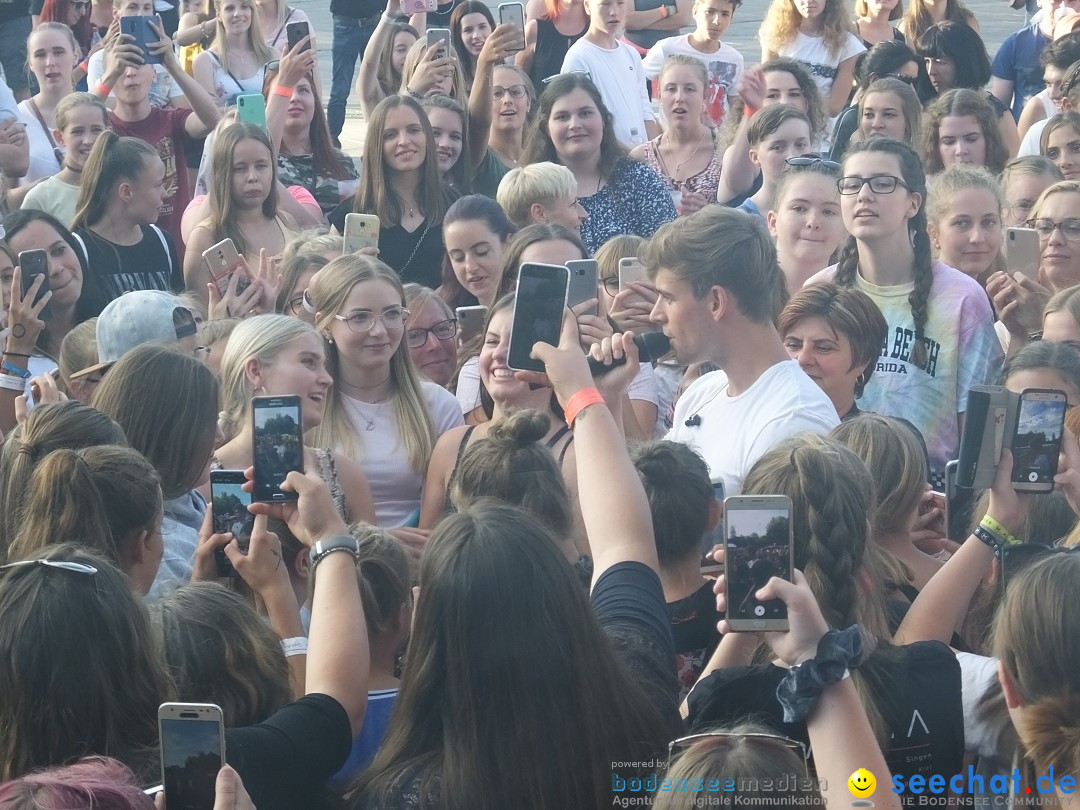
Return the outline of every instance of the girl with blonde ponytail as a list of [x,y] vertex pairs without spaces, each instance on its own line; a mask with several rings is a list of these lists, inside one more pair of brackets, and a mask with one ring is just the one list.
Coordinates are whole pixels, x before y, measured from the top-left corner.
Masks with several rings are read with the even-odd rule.
[[306,470],[317,470],[330,487],[339,512],[346,522],[371,522],[375,515],[370,486],[358,466],[347,457],[320,448],[309,439],[322,423],[333,380],[326,367],[324,344],[313,327],[304,321],[285,315],[268,314],[247,318],[232,331],[221,360],[221,413],[219,421],[227,440],[214,454],[212,469],[245,469],[253,464],[251,400],[253,396],[299,396],[301,401],[301,421],[308,438],[304,461]]

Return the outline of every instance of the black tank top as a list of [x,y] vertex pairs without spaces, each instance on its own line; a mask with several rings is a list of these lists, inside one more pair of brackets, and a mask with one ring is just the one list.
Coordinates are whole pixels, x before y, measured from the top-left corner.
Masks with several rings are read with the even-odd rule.
[[554,22],[549,19],[538,19],[535,52],[530,76],[538,95],[542,92],[542,81],[561,72],[564,59],[569,48],[587,32],[587,26],[577,35],[564,35],[556,29]]

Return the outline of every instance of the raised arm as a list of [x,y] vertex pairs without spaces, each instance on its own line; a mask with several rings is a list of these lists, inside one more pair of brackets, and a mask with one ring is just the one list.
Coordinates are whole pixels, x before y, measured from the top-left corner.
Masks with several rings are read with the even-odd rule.
[[478,168],[485,158],[493,115],[493,99],[492,94],[493,72],[496,65],[501,64],[512,54],[511,48],[519,36],[518,29],[506,23],[496,26],[485,42],[478,56],[476,70],[468,102],[469,136],[472,164],[473,168]]
[[188,135],[193,138],[204,138],[217,123],[220,117],[220,111],[213,96],[208,92],[184,70],[172,46],[172,41],[164,31],[159,19],[151,19],[150,25],[159,37],[158,42],[147,45],[150,52],[162,57],[164,66],[189,102],[193,114],[188,116],[185,122],[185,128]]
[[[300,41],[295,49],[285,51],[280,60],[279,69],[270,92],[266,99],[266,109],[267,131],[275,151],[279,149],[289,106],[292,99],[292,92],[298,82],[307,77],[311,77],[315,64],[314,48],[303,49],[303,45],[310,42],[310,36]],[[284,92],[289,90],[289,96]]]
[[743,115],[736,130],[733,140],[724,153],[717,193],[717,200],[723,203],[747,192],[752,188],[757,175],[757,169],[749,158],[749,145],[747,134],[750,119],[763,104],[766,90],[764,73],[758,65],[745,70],[737,83],[737,90],[744,103]]
[[401,14],[399,0],[388,0],[386,7],[366,46],[364,56],[361,61],[356,82],[355,89],[359,97],[365,120],[369,119],[374,108],[385,96],[378,80],[379,60],[393,31],[391,22]]

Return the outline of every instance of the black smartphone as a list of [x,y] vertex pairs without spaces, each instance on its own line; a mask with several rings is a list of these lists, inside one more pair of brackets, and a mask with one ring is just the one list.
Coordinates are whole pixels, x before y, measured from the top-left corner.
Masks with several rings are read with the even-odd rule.
[[[34,300],[35,305],[44,294],[50,290],[48,252],[39,249],[20,252],[18,256],[18,261],[21,273],[21,297],[26,297],[37,276],[41,276],[43,279]],[[51,320],[51,305],[46,305],[39,314],[39,318],[43,321]]]
[[526,45],[524,30],[525,26],[524,7],[521,3],[514,2],[500,4],[498,8],[500,24],[508,24],[512,25],[518,29],[520,33],[520,38],[510,50],[516,52],[525,50]]
[[569,274],[566,266],[535,263],[525,263],[520,266],[516,291],[514,311],[508,350],[508,365],[511,369],[544,372],[544,364],[530,356],[534,344],[541,341],[558,346],[568,294]]
[[1012,482],[1014,490],[1035,493],[1048,493],[1054,490],[1054,477],[1057,472],[1061,441],[1067,404],[1066,396],[1061,390],[1029,388],[1021,391],[1015,432],[1012,444],[1013,459]]
[[164,703],[159,708],[158,715],[162,777],[166,806],[171,810],[213,810],[215,803],[215,787],[217,775],[225,761],[225,740],[222,708],[214,704]]
[[[288,46],[290,51],[294,50],[299,42],[310,34],[310,29],[307,21],[299,21],[286,24],[286,30]],[[300,51],[308,50],[310,47],[309,41]]]
[[256,397],[252,399],[253,417],[253,444],[254,476],[252,500],[262,502],[280,502],[296,500],[296,493],[282,491],[280,485],[291,471],[303,472],[304,448],[300,396],[282,396],[278,397]]
[[793,575],[793,546],[791,526],[791,500],[783,495],[734,496],[724,499],[724,514],[725,573],[727,586],[727,606],[725,617],[733,631],[788,630],[787,605],[780,599],[759,600],[754,594],[774,576],[791,580]]
[[151,21],[159,25],[161,24],[157,17],[136,15],[120,17],[120,33],[131,35],[134,39],[134,43],[140,50],[146,64],[163,64],[163,56],[149,52],[149,44],[158,42],[158,36],[151,26]]
[[[242,487],[246,480],[243,470],[213,470],[210,475],[212,520],[214,532],[218,534],[231,533],[235,537],[242,552],[247,553],[255,517],[247,509],[252,501],[252,493],[245,492]],[[215,552],[219,577],[230,577],[236,572],[224,551],[220,549]]]
[[[723,544],[723,516],[721,520],[713,530],[705,533],[702,542],[702,555],[700,565],[701,574],[716,577],[723,573],[724,565],[706,556],[715,545]],[[723,481],[718,479],[712,482],[714,498],[722,507],[725,499],[725,490]]]

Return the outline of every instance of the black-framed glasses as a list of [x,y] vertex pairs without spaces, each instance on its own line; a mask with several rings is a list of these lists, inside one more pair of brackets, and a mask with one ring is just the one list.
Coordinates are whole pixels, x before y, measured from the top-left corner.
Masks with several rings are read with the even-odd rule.
[[96,567],[89,565],[72,561],[43,559],[35,559],[12,562],[0,566],[0,571],[5,571],[14,568],[35,565],[39,565],[54,569],[57,569],[87,575],[95,575],[99,572]]
[[820,165],[832,173],[838,173],[842,166],[837,162],[820,157],[816,155],[806,155],[804,156],[795,156],[787,158],[785,162],[788,166],[796,168],[802,168]]
[[334,318],[345,323],[353,332],[366,332],[371,330],[377,321],[381,321],[388,330],[395,330],[403,328],[410,311],[403,307],[392,307],[378,315],[369,311],[354,312],[346,316],[335,315]]
[[285,309],[288,313],[294,315],[300,315],[302,311],[306,311],[304,305],[306,295],[302,294],[287,300]]
[[1080,550],[1080,547],[1071,547],[1049,546],[1037,543],[1022,543],[1018,544],[1007,544],[1002,547],[1000,552],[1002,589],[1006,589],[1013,578],[1029,568],[1038,561],[1055,554],[1070,553]]
[[501,100],[507,94],[514,99],[520,99],[526,95],[527,90],[524,84],[516,84],[508,87],[494,86],[492,89],[492,96],[494,100]]
[[620,289],[620,284],[618,276],[612,276],[600,280],[600,283],[607,294],[613,297],[619,293]]
[[757,732],[735,734],[722,732],[708,732],[685,736],[669,742],[668,749],[668,763],[669,767],[676,754],[680,753],[696,743],[705,740],[715,740],[719,743],[726,743],[750,740],[787,749],[799,757],[804,770],[802,775],[806,775],[808,769],[809,749],[804,743],[781,735]]
[[844,176],[837,179],[837,189],[841,195],[857,195],[865,185],[869,185],[871,191],[876,194],[892,194],[899,185],[907,189],[911,188],[899,178],[889,175],[878,175],[873,177],[849,176]]
[[438,322],[429,328],[417,327],[409,329],[406,334],[407,344],[410,348],[418,348],[427,343],[429,335],[434,335],[437,340],[449,340],[456,336],[458,331],[458,322],[455,317]]
[[1080,241],[1080,219],[1074,218],[1067,218],[1061,221],[1055,221],[1048,218],[1030,219],[1028,224],[1036,231],[1040,239],[1050,239],[1055,229],[1060,229],[1062,234],[1067,241]]

